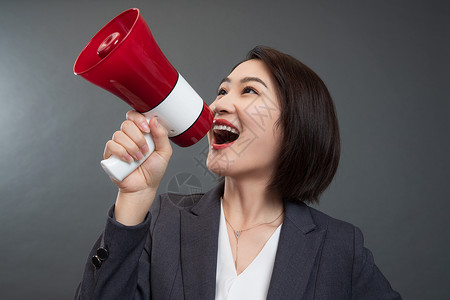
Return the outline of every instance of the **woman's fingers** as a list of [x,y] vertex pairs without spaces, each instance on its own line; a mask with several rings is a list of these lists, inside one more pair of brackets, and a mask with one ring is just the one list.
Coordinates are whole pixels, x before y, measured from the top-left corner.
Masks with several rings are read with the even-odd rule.
[[129,154],[136,160],[142,159],[144,155],[143,155],[138,146],[131,138],[122,131],[116,131],[113,136],[112,140],[123,147],[127,152]]
[[114,155],[125,161],[130,162],[134,159],[139,160],[143,158],[149,151],[149,148],[142,132],[143,131],[149,132],[150,129],[144,116],[134,111],[129,111],[127,114],[127,120],[122,123],[120,130],[114,133],[112,139],[106,145],[104,153],[105,159],[113,155]]
[[135,111],[131,110],[132,111],[128,111],[126,115],[127,120],[129,120],[135,123],[136,125],[142,132],[149,133],[150,131],[149,125],[145,117],[141,114]]
[[149,124],[143,115],[135,111],[129,111],[127,114],[127,120],[122,123],[120,130],[115,132],[111,141],[107,142],[104,153],[105,159],[113,155],[114,155],[125,161],[140,160],[149,152],[149,148],[145,139],[143,133],[151,132],[152,138],[155,144],[155,150],[167,163],[172,155],[172,148],[169,141],[166,129],[159,124],[157,118],[152,118]]
[[151,132],[151,134],[155,144],[155,151],[162,155],[165,159],[169,159],[172,153],[172,148],[169,141],[167,136],[167,132],[158,122],[157,118],[152,118],[149,125],[146,119],[143,115],[135,111],[127,111],[127,120],[132,121],[141,131],[146,132]]
[[109,140],[106,144],[104,152],[104,159],[108,159],[111,155],[115,155],[116,156],[122,160],[129,162],[130,162],[134,161],[132,157],[123,146],[112,140]]
[[[131,150],[130,154],[134,154],[133,157],[140,160],[143,156],[149,152],[149,148],[143,135],[141,131],[133,121],[128,120],[123,122],[121,128],[121,132],[126,136],[118,135],[118,137],[126,144],[122,144],[127,148],[127,150]],[[134,145],[129,144],[131,139],[131,141]],[[122,143],[118,140],[121,145]]]
[[152,118],[150,121],[150,128],[153,140],[155,144],[155,151],[156,151],[161,155],[168,161],[169,160],[171,155],[172,155],[172,148],[169,141],[168,136],[166,129],[161,126],[156,118]]

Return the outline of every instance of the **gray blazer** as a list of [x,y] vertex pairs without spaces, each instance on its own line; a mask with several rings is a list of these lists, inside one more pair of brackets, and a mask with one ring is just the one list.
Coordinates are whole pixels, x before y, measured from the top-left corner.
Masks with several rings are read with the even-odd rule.
[[[188,299],[193,300],[214,299],[220,213],[220,198],[223,194],[223,184],[204,194],[184,195],[166,194],[158,196],[144,222],[136,226],[126,227],[115,221],[113,217],[113,208],[110,210],[105,230],[94,246],[89,256],[82,281],[77,290],[75,299]],[[389,283],[376,266],[370,251],[363,247],[363,237],[359,229],[350,224],[332,218],[304,204],[285,201],[286,212],[281,232],[267,299],[337,299],[401,299],[400,295],[392,289]]]

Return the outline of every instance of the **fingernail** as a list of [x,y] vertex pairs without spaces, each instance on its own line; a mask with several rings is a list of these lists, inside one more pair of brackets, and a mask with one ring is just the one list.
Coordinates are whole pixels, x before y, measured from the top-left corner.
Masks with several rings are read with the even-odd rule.
[[128,154],[127,153],[124,157],[124,159],[128,162],[132,162],[133,160],[133,158]]
[[142,153],[147,154],[149,152],[149,148],[147,144],[142,147],[141,148]]
[[140,152],[139,151],[136,155],[137,159],[140,160],[145,156]]
[[158,128],[160,124],[159,123],[155,118],[155,124],[156,128]]
[[150,130],[149,126],[147,122],[143,122],[142,121],[141,126],[145,133],[146,131],[147,133],[151,131]]

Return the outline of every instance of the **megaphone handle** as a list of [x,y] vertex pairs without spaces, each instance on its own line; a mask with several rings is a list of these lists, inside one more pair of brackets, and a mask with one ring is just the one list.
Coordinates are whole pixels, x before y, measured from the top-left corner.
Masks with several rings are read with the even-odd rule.
[[144,136],[146,141],[149,148],[149,152],[142,159],[138,160],[134,160],[131,162],[126,162],[113,155],[107,159],[101,161],[101,165],[106,173],[114,180],[120,182],[126,177],[130,174],[142,164],[151,154],[155,150],[155,145],[150,133],[145,133]]

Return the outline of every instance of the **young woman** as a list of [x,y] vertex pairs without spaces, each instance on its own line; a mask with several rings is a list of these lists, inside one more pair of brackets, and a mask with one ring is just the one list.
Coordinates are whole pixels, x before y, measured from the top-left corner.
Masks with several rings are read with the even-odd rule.
[[76,299],[357,299],[401,299],[376,266],[370,251],[364,248],[362,233],[352,225],[329,217],[305,204],[315,202],[331,181],[337,169],[340,151],[339,131],[333,102],[322,80],[311,70],[293,57],[267,47],[257,47],[250,51],[246,60],[236,66],[220,84],[217,97],[211,106],[215,116],[213,126],[208,135],[210,147],[207,163],[208,169],[224,178],[218,186],[205,194],[185,195],[155,195],[171,156],[172,150],[165,130],[153,118],[148,125],[142,115],[133,111],[128,112],[127,119],[106,146],[104,156],[117,155],[125,160],[138,159],[148,151],[142,132],[151,132],[156,144],[156,151],[135,171],[122,182],[116,182],[119,190],[115,205],[111,208],[104,232],[91,251],[82,282],[77,291]]

